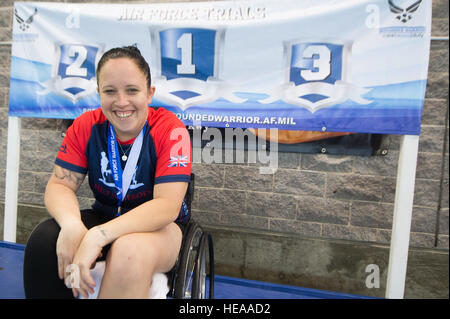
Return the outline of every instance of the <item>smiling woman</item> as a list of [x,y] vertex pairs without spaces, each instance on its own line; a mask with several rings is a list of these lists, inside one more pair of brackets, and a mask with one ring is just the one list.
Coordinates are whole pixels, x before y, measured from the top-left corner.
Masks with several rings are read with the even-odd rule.
[[[125,47],[112,49],[105,53],[98,63],[97,78],[101,108],[83,113],[68,129],[56,159],[54,171],[47,185],[45,196],[46,208],[53,218],[42,223],[33,231],[26,246],[24,262],[24,283],[26,296],[33,298],[61,298],[82,295],[86,297],[94,291],[95,284],[89,270],[99,260],[106,260],[106,266],[98,298],[147,298],[153,274],[168,272],[174,265],[180,249],[184,225],[190,220],[187,206],[182,204],[190,178],[191,166],[190,154],[182,153],[190,149],[190,140],[184,124],[172,113],[162,108],[149,108],[155,89],[151,86],[149,66],[136,47]],[[80,211],[76,193],[85,177],[89,173],[89,183],[96,200],[92,209]],[[65,280],[70,274],[66,271],[73,268],[79,269],[79,286],[66,289]],[[183,164],[170,162],[174,157],[185,158]],[[172,132],[178,132],[174,138]]]
[[[102,109],[104,114],[115,128],[118,139],[122,141],[126,141],[136,137],[144,126],[148,115],[148,105],[151,103],[155,88],[151,86],[148,66],[143,68],[139,58],[131,58],[118,55],[116,50],[104,55],[99,62],[97,73],[97,79]],[[131,53],[138,49],[130,48]]]

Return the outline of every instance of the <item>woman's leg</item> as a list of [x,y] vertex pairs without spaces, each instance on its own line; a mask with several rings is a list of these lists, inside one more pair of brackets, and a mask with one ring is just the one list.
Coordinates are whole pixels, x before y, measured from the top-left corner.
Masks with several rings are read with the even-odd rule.
[[149,291],[154,273],[167,272],[174,266],[181,246],[182,234],[180,229],[174,222],[155,232],[129,234],[121,237],[113,242],[106,258],[106,267],[99,294],[99,298],[148,298]]
[[25,250],[23,266],[23,278],[25,294],[25,298],[50,298],[54,299],[59,298],[73,298],[71,290],[67,288],[62,280],[58,276],[58,268],[56,250],[56,242],[60,231],[60,227],[54,219],[47,219],[36,227],[31,234],[27,242]]
[[[25,298],[50,298],[54,299],[61,298],[73,298],[72,290],[67,288],[63,280],[59,279],[58,274],[58,267],[56,251],[56,244],[60,231],[60,227],[54,219],[48,219],[39,224],[32,232],[27,242],[25,250],[23,266],[23,278],[25,294]],[[105,221],[90,210],[86,210],[81,212],[82,220],[88,229]]]

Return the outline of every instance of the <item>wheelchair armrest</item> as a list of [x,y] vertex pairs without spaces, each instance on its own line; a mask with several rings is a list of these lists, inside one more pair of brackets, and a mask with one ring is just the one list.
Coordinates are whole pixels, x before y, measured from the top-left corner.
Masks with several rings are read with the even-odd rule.
[[194,197],[195,181],[195,174],[193,173],[191,173],[190,179],[184,200],[188,208],[189,212],[191,212],[191,205]]

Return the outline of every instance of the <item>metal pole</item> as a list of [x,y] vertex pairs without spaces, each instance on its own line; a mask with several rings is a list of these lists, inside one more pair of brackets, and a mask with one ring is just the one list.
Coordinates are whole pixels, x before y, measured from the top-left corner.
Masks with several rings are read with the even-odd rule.
[[402,137],[398,165],[394,211],[391,241],[386,291],[385,298],[398,299],[402,299],[404,294],[408,256],[411,222],[414,194],[415,177],[418,151],[419,135],[406,135]]
[[5,241],[16,242],[17,216],[18,188],[20,157],[20,139],[21,121],[19,117],[9,117],[8,120],[7,156],[6,171],[5,196],[4,225],[4,231],[3,236]]

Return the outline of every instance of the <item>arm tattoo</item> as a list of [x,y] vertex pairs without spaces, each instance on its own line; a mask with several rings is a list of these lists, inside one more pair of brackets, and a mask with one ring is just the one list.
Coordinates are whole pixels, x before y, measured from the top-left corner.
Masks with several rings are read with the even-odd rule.
[[69,181],[73,183],[78,187],[81,185],[84,179],[85,175],[68,170],[58,166],[55,166],[53,173],[53,174],[57,179]]
[[98,228],[103,236],[106,238],[107,238],[107,235],[105,230],[100,226],[98,226]]
[[103,227],[102,225],[99,225],[94,228],[97,228],[99,230],[101,235],[102,235],[103,239],[103,244],[102,244],[103,246],[111,242],[110,237],[109,239],[108,233]]

